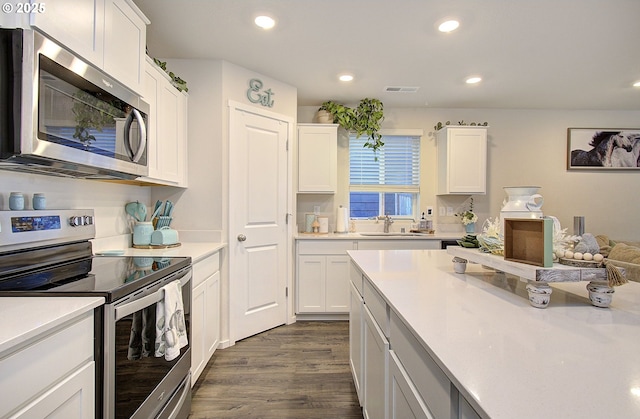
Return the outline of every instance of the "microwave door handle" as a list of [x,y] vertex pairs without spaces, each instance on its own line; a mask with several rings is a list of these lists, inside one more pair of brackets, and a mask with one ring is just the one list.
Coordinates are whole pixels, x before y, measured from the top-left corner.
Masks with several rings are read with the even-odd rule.
[[[129,152],[129,156],[133,162],[137,163],[143,155],[146,148],[147,137],[146,132],[146,126],[143,117],[137,109],[133,109],[129,115],[125,123],[124,131],[125,140],[125,144]],[[130,137],[130,129],[134,116],[138,123],[140,138],[140,145],[135,153],[134,152],[131,144]]]

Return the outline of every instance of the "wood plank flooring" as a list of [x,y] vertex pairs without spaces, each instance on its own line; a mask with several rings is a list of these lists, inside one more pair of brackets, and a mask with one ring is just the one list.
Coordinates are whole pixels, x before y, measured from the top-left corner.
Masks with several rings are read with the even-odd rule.
[[355,390],[349,365],[349,330],[347,321],[308,321],[278,327],[238,342],[234,346],[216,351],[193,390],[191,419],[228,418],[259,419],[294,419],[363,418]]

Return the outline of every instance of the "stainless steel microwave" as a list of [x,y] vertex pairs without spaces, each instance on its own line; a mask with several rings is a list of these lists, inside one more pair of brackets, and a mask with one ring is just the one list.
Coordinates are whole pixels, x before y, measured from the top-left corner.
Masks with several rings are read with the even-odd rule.
[[141,97],[50,39],[35,31],[23,29],[0,29],[0,169],[70,177],[108,179],[132,179],[148,175],[147,152],[147,121],[149,106]]

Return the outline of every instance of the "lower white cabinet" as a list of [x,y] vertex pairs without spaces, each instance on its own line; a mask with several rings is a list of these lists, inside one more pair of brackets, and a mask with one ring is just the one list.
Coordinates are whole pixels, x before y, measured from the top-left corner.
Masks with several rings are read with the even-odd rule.
[[193,282],[191,316],[191,335],[192,363],[191,367],[192,379],[192,386],[194,385],[220,343],[220,285],[219,252],[193,264]]
[[45,333],[22,348],[0,359],[0,418],[33,418],[90,419],[95,417],[95,373],[94,350],[94,322],[93,311],[90,311],[52,333]]
[[347,255],[337,255],[319,256],[301,255],[298,259],[298,272],[299,276],[298,286],[297,313],[347,313],[349,309],[349,268],[350,260]]
[[365,419],[385,419],[387,410],[387,383],[389,346],[389,342],[368,308],[365,299],[363,314],[365,322],[364,339],[364,369],[363,373],[364,377],[364,393],[363,414]]
[[389,388],[388,411],[388,419],[434,419],[421,399],[417,390],[393,350],[391,350],[389,356]]
[[[350,282],[350,300],[349,323],[349,337],[350,365],[353,377],[355,389],[361,406],[363,398],[362,386],[363,380],[363,341],[364,327],[363,306],[364,302],[362,296],[354,284],[354,282]],[[361,273],[359,281],[362,281]],[[357,275],[360,271],[355,271]],[[356,276],[355,281],[359,280]]]

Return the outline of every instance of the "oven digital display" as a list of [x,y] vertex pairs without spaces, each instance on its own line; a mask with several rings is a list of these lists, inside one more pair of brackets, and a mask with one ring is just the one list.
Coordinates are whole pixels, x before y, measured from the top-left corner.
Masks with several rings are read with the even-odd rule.
[[11,217],[12,232],[17,233],[37,231],[60,230],[61,228],[61,223],[60,216],[25,216],[23,217]]

